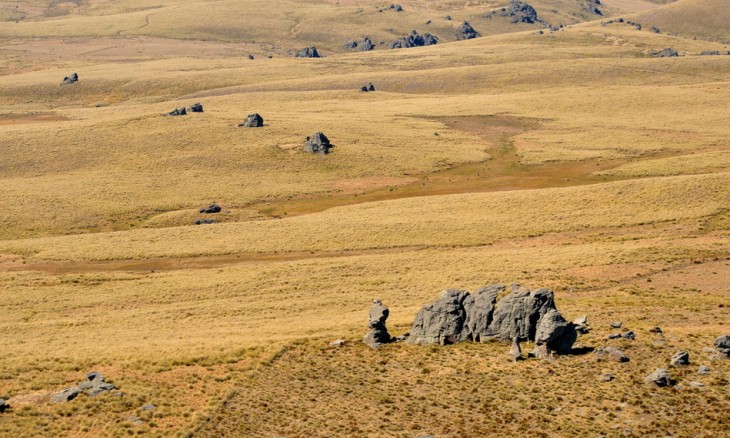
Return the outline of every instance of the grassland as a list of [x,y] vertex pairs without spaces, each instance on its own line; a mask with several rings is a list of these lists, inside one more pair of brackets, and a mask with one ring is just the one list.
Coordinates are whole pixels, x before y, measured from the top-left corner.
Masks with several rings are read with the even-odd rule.
[[[91,1],[81,2],[0,2],[0,152],[0,395],[14,407],[0,416],[0,436],[420,436],[485,436],[499,429],[501,435],[722,436],[728,405],[729,361],[711,361],[706,350],[717,336],[728,333],[730,300],[730,126],[730,56],[699,56],[705,50],[726,50],[728,12],[719,2],[603,0],[604,16],[590,16],[574,1],[532,0],[542,18],[565,27],[558,32],[484,16],[502,2],[403,2],[404,13],[377,10],[388,5],[367,1],[275,1],[262,8],[256,2]],[[586,313],[595,330],[578,341],[582,348],[605,346],[610,321],[620,320],[639,335],[635,342],[617,341],[632,359],[628,364],[596,362],[592,354],[561,357],[555,361],[507,362],[503,344],[424,348],[394,344],[373,352],[360,345],[369,303],[378,296],[391,308],[391,333],[406,333],[418,309],[448,286],[471,289],[495,282],[554,288],[558,307],[569,320]],[[342,48],[344,42],[364,36],[388,42],[415,29],[440,35],[443,43],[424,48],[353,53]],[[50,404],[50,394],[81,380],[92,369],[101,371],[125,393]],[[682,386],[662,390],[642,384],[642,379],[680,349],[691,352],[692,368],[669,370]],[[321,129],[336,146],[329,156],[311,156],[301,152],[302,140]],[[224,206],[216,224],[195,226],[199,208],[215,201]],[[466,19],[485,37],[456,43],[454,28]],[[294,59],[292,50],[314,44],[328,56],[321,59]],[[167,118],[165,112],[200,101],[206,112]],[[252,112],[261,112],[267,125],[253,130],[235,126]],[[620,16],[644,24],[644,29],[600,22]],[[654,58],[651,54],[668,46],[678,50],[681,58]],[[78,71],[79,83],[59,86],[62,77]],[[613,382],[598,383],[602,371],[617,375]],[[699,364],[711,365],[711,375],[695,375]],[[663,341],[648,331],[657,324],[665,330]],[[376,84],[375,94],[358,91],[368,81]],[[348,341],[342,349],[327,346],[336,337]]]

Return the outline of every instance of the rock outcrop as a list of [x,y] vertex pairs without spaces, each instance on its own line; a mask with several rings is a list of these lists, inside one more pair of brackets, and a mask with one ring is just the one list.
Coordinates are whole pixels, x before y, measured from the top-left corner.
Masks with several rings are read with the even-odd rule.
[[316,47],[312,46],[314,47],[308,47],[301,49],[300,50],[296,52],[295,57],[300,58],[319,58],[321,57]]
[[665,48],[665,49],[653,53],[653,56],[656,57],[660,58],[667,57],[678,57],[679,53],[675,50],[671,48]]
[[6,410],[10,408],[10,406],[5,400],[0,398],[0,413],[4,413]]
[[510,359],[515,362],[519,361],[524,360],[518,338],[514,337],[512,341],[512,346],[508,354]]
[[334,147],[324,133],[320,132],[316,132],[312,137],[307,137],[304,147],[304,151],[308,153],[328,154],[330,148]]
[[718,359],[730,359],[730,335],[725,335],[719,337],[715,339],[714,343],[715,349],[716,347],[718,353],[715,357]]
[[361,40],[354,40],[349,42],[344,45],[345,48],[353,50],[357,49],[359,51],[370,51],[374,50],[375,46],[372,41],[369,37],[365,37]]
[[243,123],[239,124],[238,127],[246,127],[253,128],[260,127],[264,126],[264,120],[262,116],[257,113],[249,114]]
[[79,79],[78,74],[74,72],[69,76],[64,77],[63,82],[65,84],[72,84],[78,81]]
[[690,365],[690,360],[689,353],[685,351],[681,351],[676,353],[671,357],[670,361],[670,365],[675,367],[684,366]]
[[449,289],[442,292],[438,300],[423,307],[415,319],[407,342],[413,344],[451,344],[469,340],[481,342],[491,339],[506,341],[528,341],[535,342],[536,346],[531,355],[538,357],[547,357],[553,353],[569,353],[577,337],[575,325],[565,320],[555,307],[552,291],[545,289],[531,291],[516,285],[512,286],[510,293],[497,302],[497,296],[506,289],[501,285],[492,285],[480,289],[473,294],[465,290]]
[[105,377],[97,372],[91,372],[87,374],[87,379],[75,386],[70,387],[51,395],[51,401],[55,403],[66,402],[71,401],[83,393],[90,397],[94,397],[104,392],[116,390],[119,389],[114,385],[105,381]]
[[370,330],[365,336],[363,340],[366,344],[372,348],[376,348],[392,341],[391,337],[387,330],[386,321],[389,315],[389,310],[379,299],[375,299],[369,313],[368,327]]
[[475,30],[468,22],[464,21],[457,29],[457,40],[466,40],[481,37],[480,33]]
[[394,41],[389,44],[389,48],[392,49],[408,48],[425,46],[434,45],[438,43],[438,38],[435,36],[428,33],[421,35],[414,29],[411,34],[399,39]]
[[217,203],[213,203],[208,206],[200,209],[199,212],[200,213],[208,214],[217,213],[221,212],[221,207]]
[[510,17],[512,23],[525,23],[530,24],[538,22],[541,22],[534,7],[520,0],[510,0],[509,5],[496,12],[492,12],[487,14],[486,18],[491,18],[496,15],[504,17]]
[[199,113],[200,113],[204,112],[202,104],[198,103],[195,103],[188,107],[188,112]]

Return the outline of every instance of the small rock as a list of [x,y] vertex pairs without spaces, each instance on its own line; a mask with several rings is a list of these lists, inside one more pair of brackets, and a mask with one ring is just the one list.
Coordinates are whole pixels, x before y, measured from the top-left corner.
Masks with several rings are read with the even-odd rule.
[[375,88],[373,84],[371,83],[369,83],[367,88],[369,92],[374,92],[375,90]]
[[346,341],[342,339],[338,339],[329,343],[330,346],[335,346],[339,347],[340,346],[344,346],[346,343]]
[[663,332],[661,328],[657,326],[649,330],[649,332],[654,333],[659,335],[663,335]]
[[654,26],[652,27],[651,27],[650,31],[654,33],[658,33],[657,34],[661,33],[659,28]]
[[254,114],[249,114],[244,122],[238,125],[238,127],[247,127],[251,128],[262,127],[264,126],[264,120],[261,115],[257,113],[252,113]]
[[576,332],[580,334],[588,334],[590,331],[590,324],[588,323],[587,316],[584,315],[574,320],[573,324],[574,324]]
[[221,211],[221,207],[216,203],[214,203],[210,205],[199,210],[200,213],[210,214],[214,213],[218,213]]
[[671,379],[669,374],[666,369],[659,368],[645,378],[645,382],[654,384],[660,387],[672,386],[676,382]]
[[622,322],[620,321],[610,322],[610,327],[611,327],[615,329],[620,329],[622,325]]
[[631,340],[635,340],[636,336],[634,332],[630,330],[628,331],[621,336],[625,339]]
[[446,15],[444,18],[445,20],[450,21],[452,20],[452,17],[450,15]]
[[605,358],[612,361],[621,363],[628,362],[630,360],[626,354],[621,350],[617,348],[610,346],[609,346],[598,349],[596,352],[596,359],[601,360]]
[[118,388],[114,385],[106,382],[100,382],[94,385],[85,392],[90,397],[94,397],[104,392],[115,390]]
[[0,398],[0,413],[4,413],[6,410],[10,408],[10,407],[5,400]]
[[139,408],[143,411],[148,411],[156,409],[156,406],[153,404],[146,404]]
[[63,390],[59,392],[55,393],[51,396],[51,401],[55,403],[66,402],[70,401],[76,398],[83,390],[77,386],[73,386],[75,387],[70,387]]
[[481,36],[480,33],[475,30],[468,22],[464,21],[457,29],[457,40],[465,40],[477,38]]
[[671,48],[665,48],[665,49],[653,53],[654,58],[655,57],[678,57],[679,53],[675,50]]
[[140,426],[144,424],[144,422],[140,417],[134,416],[129,416],[128,419],[132,424],[136,426]]
[[214,219],[199,219],[195,221],[194,220],[194,225],[198,225],[211,224],[219,223],[219,221]]
[[296,52],[295,57],[300,58],[319,58],[321,57],[316,47],[308,47],[306,48],[300,49],[300,50]]
[[93,382],[103,382],[105,379],[103,375],[101,373],[94,371],[95,372],[91,372],[87,373],[87,380]]
[[604,373],[600,375],[599,380],[602,382],[607,382],[611,381],[615,379],[615,376],[609,373]]
[[189,112],[200,113],[204,112],[202,104],[198,103],[193,103],[188,109]]
[[610,334],[606,337],[609,339],[618,339],[623,337],[624,336],[620,333],[612,333],[614,334]]
[[316,132],[311,138],[307,137],[305,142],[304,151],[310,153],[317,153],[325,155],[329,153],[330,148],[334,147],[324,133],[320,132]]
[[675,367],[680,366],[686,366],[690,364],[689,352],[681,351],[676,353],[671,357],[670,361],[670,365]]
[[394,337],[394,338],[391,339],[395,342],[402,342],[406,341],[409,337],[409,335],[411,334],[407,333],[406,334]]
[[690,386],[695,387],[703,387],[706,385],[700,382],[695,381],[691,381],[689,384]]
[[250,54],[248,54],[247,57],[250,60],[254,60],[254,55]]
[[79,80],[78,75],[78,74],[74,72],[69,76],[64,77],[63,82],[63,83],[68,84],[72,84],[78,81]]
[[701,365],[698,369],[697,373],[701,375],[704,375],[710,373],[711,371],[710,367],[709,367],[705,365]]
[[177,108],[169,112],[167,115],[172,116],[179,116],[186,115],[187,113],[186,108],[182,107],[184,108]]

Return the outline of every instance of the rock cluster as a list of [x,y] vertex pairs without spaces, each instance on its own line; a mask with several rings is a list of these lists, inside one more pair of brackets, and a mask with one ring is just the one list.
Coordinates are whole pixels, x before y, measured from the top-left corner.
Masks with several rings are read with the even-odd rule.
[[481,36],[468,22],[464,21],[457,29],[457,40],[465,40],[470,39],[477,38]]
[[730,51],[725,51],[723,52],[716,50],[712,51],[703,51],[699,54],[701,55],[704,56],[715,56],[726,55],[730,55]]
[[74,72],[69,76],[64,77],[63,82],[65,84],[72,84],[78,81],[79,80],[78,75],[78,74]]
[[319,58],[321,57],[316,47],[306,47],[296,52],[295,57],[300,58]]
[[545,289],[531,291],[518,285],[513,285],[509,294],[497,302],[497,296],[506,289],[503,285],[491,285],[481,288],[472,294],[465,290],[449,289],[442,292],[438,300],[423,307],[416,317],[407,342],[413,344],[453,344],[467,340],[482,342],[489,339],[527,341],[535,342],[535,349],[529,354],[536,357],[546,357],[553,353],[569,353],[577,337],[575,324],[567,322],[555,307],[552,291]]
[[392,339],[388,331],[385,323],[389,315],[389,309],[384,305],[380,299],[375,299],[369,313],[368,327],[370,330],[365,336],[363,340],[367,345],[373,348],[377,348],[383,344],[390,343]]
[[264,126],[264,120],[260,114],[255,113],[253,114],[249,114],[243,123],[239,124],[238,127],[247,127],[251,128],[260,127]]
[[353,50],[357,49],[360,51],[369,51],[374,50],[375,46],[372,41],[369,37],[365,37],[361,40],[354,40],[349,42],[344,45],[345,48]]
[[370,83],[369,84],[361,87],[361,91],[364,92],[374,92],[375,90],[374,84]]
[[55,403],[66,402],[73,400],[82,393],[86,393],[87,396],[94,397],[104,392],[110,391],[119,389],[114,385],[105,381],[105,377],[97,372],[91,372],[87,374],[87,380],[84,381],[75,386],[67,388],[59,392],[55,393],[51,396],[51,401]]
[[408,48],[425,46],[434,45],[438,43],[438,38],[435,36],[428,33],[421,35],[414,29],[411,34],[390,43],[388,47],[392,49]]
[[679,53],[675,50],[671,48],[665,48],[665,49],[653,53],[654,58],[655,57],[678,57]]
[[200,209],[199,212],[202,213],[206,214],[217,213],[221,212],[221,207],[217,203],[213,203],[208,206]]
[[330,148],[334,147],[324,133],[318,131],[311,137],[307,137],[304,147],[304,151],[308,153],[328,154]]
[[719,337],[714,340],[714,345],[717,350],[717,354],[715,357],[718,359],[730,359],[730,335],[725,335]]

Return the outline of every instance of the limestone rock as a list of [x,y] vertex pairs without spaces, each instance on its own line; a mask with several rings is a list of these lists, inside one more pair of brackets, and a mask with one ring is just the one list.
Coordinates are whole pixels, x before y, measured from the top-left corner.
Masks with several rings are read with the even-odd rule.
[[467,309],[467,317],[465,323],[466,332],[465,336],[476,342],[481,342],[484,338],[488,336],[490,323],[491,324],[498,295],[505,290],[505,286],[497,284],[482,287],[473,293],[471,302],[474,303]]
[[438,300],[431,304],[424,306],[417,315],[410,332],[410,336],[407,342],[411,344],[438,344],[442,345],[453,344],[463,341],[467,335],[468,331],[465,327],[468,309],[473,306],[474,300],[466,290],[448,289],[442,292]]
[[698,369],[697,373],[701,375],[704,375],[710,373],[711,371],[710,367],[709,367],[705,365],[701,365]]
[[369,313],[368,328],[371,330],[364,336],[364,342],[369,346],[373,348],[377,348],[382,345],[392,341],[391,337],[387,330],[386,321],[389,315],[389,310],[379,299],[375,299]]
[[615,379],[615,376],[609,373],[604,373],[600,375],[599,380],[602,382],[609,382]]
[[622,324],[622,322],[620,321],[610,322],[610,327],[617,329],[621,328]]
[[665,48],[665,49],[653,53],[654,58],[655,57],[678,57],[679,53],[675,50],[671,48]]
[[344,44],[344,47],[348,49],[353,50],[357,49],[359,51],[370,51],[374,50],[375,46],[371,39],[369,37],[365,37],[361,40],[354,40]]
[[253,128],[260,127],[264,126],[264,120],[261,115],[257,113],[252,113],[254,114],[249,114],[244,122],[238,125],[238,127],[246,127]]
[[654,384],[660,387],[673,386],[676,382],[672,380],[668,372],[669,371],[665,369],[659,368],[645,378],[646,383]]
[[304,151],[310,153],[328,154],[330,148],[334,147],[324,133],[320,132],[316,132],[311,138],[307,137],[304,147]]
[[676,353],[671,357],[670,361],[670,365],[675,367],[682,366],[686,366],[690,364],[689,352],[681,351]]
[[169,116],[180,116],[188,114],[186,108],[182,107],[184,108],[177,108],[173,110],[168,113]]
[[82,393],[82,389],[77,386],[73,386],[65,389],[59,392],[52,394],[51,399],[52,402],[57,403],[70,401],[76,398],[80,394]]
[[547,313],[540,318],[537,327],[535,334],[535,348],[532,353],[535,357],[544,358],[553,353],[565,354],[570,352],[571,348],[577,337],[573,324],[567,322],[556,309],[550,309]]
[[153,410],[157,408],[154,404],[145,404],[140,408],[142,412],[143,411],[148,411]]

